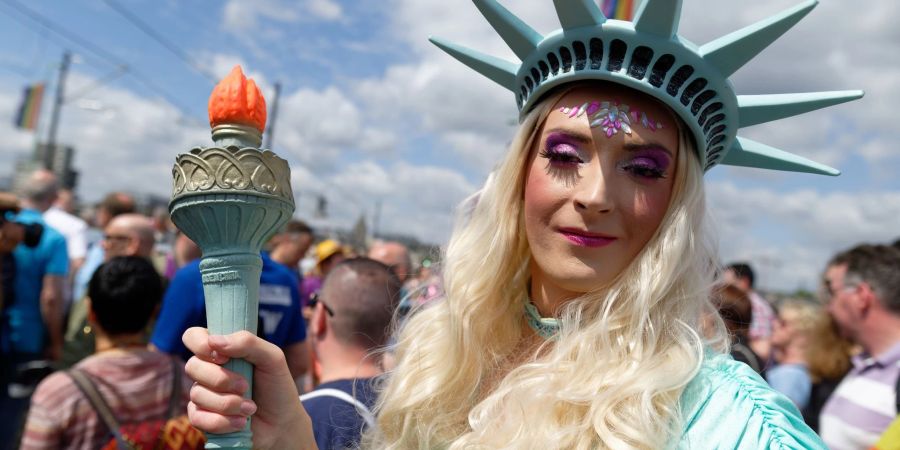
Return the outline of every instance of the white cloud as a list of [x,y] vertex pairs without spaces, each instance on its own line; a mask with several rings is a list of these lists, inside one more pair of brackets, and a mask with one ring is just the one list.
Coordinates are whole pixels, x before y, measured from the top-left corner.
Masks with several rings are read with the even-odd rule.
[[343,16],[343,9],[340,4],[334,0],[304,0],[300,5],[292,1],[270,0],[229,0],[223,10],[224,26],[226,30],[239,34],[258,30],[262,22],[271,21],[285,23],[293,23],[312,20],[333,21],[341,20]]
[[900,237],[896,219],[900,216],[900,191],[843,192],[823,193],[808,189],[786,192],[764,187],[746,188],[731,182],[717,182],[707,184],[711,214],[719,228],[721,254],[724,261],[747,260],[772,269],[767,281],[761,278],[764,286],[791,290],[801,285],[813,289],[823,264],[836,252],[862,242],[890,242]]
[[340,4],[333,0],[306,0],[306,8],[311,14],[320,19],[332,21],[341,19],[343,15],[343,10]]

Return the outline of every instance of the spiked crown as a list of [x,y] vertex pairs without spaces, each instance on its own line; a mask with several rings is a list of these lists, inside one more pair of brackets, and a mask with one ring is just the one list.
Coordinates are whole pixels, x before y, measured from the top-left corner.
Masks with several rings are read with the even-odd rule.
[[847,91],[762,95],[736,95],[729,77],[799,21],[816,6],[818,0],[809,0],[769,18],[698,47],[677,34],[682,0],[643,0],[633,22],[607,19],[593,0],[553,0],[562,28],[544,37],[494,0],[473,0],[479,10],[522,62],[517,64],[472,50],[435,37],[429,39],[459,61],[513,92],[522,118],[554,87],[580,80],[602,80],[614,82],[643,92],[661,101],[674,111],[691,131],[704,169],[721,164],[831,175],[840,175],[836,169],[737,135],[737,129],[797,115],[863,97],[863,91]]

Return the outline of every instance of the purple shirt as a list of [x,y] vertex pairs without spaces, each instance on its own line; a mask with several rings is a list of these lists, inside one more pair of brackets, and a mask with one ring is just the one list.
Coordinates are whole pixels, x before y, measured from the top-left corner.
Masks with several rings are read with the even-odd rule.
[[896,384],[900,370],[900,341],[879,356],[874,357],[864,354],[853,358],[853,367],[828,400],[822,410],[820,422],[820,435],[831,450],[868,449],[876,443],[880,435],[897,416],[896,402]]

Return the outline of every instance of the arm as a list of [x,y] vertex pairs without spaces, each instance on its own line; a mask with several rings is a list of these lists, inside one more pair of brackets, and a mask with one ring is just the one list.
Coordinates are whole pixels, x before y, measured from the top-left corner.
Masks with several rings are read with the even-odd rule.
[[[251,424],[255,449],[291,449],[312,450],[317,449],[310,418],[303,408],[282,350],[276,346],[246,331],[224,336],[210,336],[206,330],[201,328],[191,328],[185,332],[183,339],[186,346],[195,354],[185,366],[186,373],[196,382],[190,393],[191,401],[188,405],[188,414],[193,425],[203,431],[213,433],[235,432],[243,428],[249,416],[253,416]],[[220,367],[231,358],[243,358],[254,364],[254,378],[253,401],[244,399],[242,395],[248,388],[246,380],[236,374]]]
[[63,342],[63,289],[65,277],[61,275],[48,275],[44,275],[40,298],[40,307],[43,320],[48,332],[50,341],[49,350],[49,358],[54,361],[58,361],[61,357]]

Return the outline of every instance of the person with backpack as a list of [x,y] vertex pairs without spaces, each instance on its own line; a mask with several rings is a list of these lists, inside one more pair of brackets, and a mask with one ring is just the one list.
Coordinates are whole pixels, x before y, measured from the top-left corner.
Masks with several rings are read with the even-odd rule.
[[387,344],[393,312],[399,304],[402,282],[388,266],[372,259],[360,257],[341,262],[326,276],[321,291],[313,296],[310,330],[320,384],[312,391],[299,397],[312,420],[314,434],[319,450],[358,448],[363,427],[374,426],[375,418],[371,411],[377,396],[375,385],[382,370],[377,351]]
[[185,376],[182,361],[148,349],[143,329],[159,307],[163,291],[160,277],[147,259],[134,256],[115,257],[99,267],[88,285],[88,319],[94,331],[96,346],[94,354],[78,363],[72,370],[57,372],[43,380],[38,386],[33,396],[20,448],[24,450],[65,449],[142,448],[169,449],[165,442],[171,438],[183,439],[185,446],[176,448],[186,450],[203,448],[203,436],[186,422],[186,408],[191,381]]

